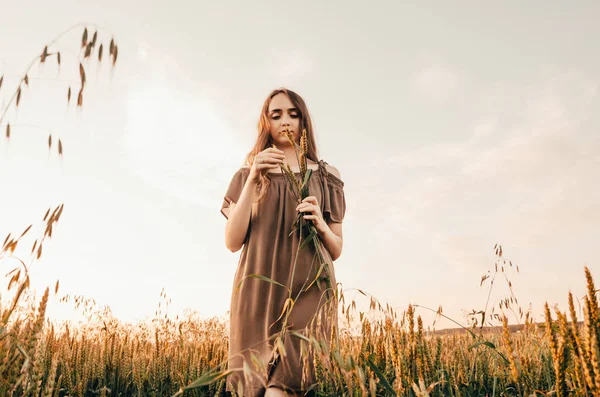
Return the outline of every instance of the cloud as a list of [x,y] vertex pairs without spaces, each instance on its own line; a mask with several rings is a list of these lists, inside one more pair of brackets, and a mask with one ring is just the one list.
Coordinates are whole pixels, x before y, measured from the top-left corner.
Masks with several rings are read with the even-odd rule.
[[426,97],[436,100],[441,101],[447,100],[456,92],[460,85],[460,79],[458,73],[453,70],[449,65],[435,63],[424,67],[417,73],[414,82],[415,86],[418,92]]
[[490,248],[487,244],[488,242],[484,237],[475,234],[469,235],[445,235],[434,236],[435,244],[448,266],[457,271],[464,274],[469,274],[475,269],[479,270],[488,268],[491,262]]
[[482,125],[476,128],[471,138],[462,142],[440,142],[418,148],[412,151],[398,154],[383,160],[390,166],[406,169],[412,169],[438,167],[442,165],[458,161],[462,162],[473,151],[474,145],[478,142],[481,137],[489,134],[490,126]]
[[140,42],[137,49],[137,56],[138,58],[141,62],[145,62],[148,58],[149,48],[149,46],[147,42]]
[[293,80],[298,78],[302,78],[313,72],[315,68],[315,62],[312,56],[306,51],[300,48],[296,48],[288,51],[283,51],[280,49],[273,49],[268,57],[268,69],[272,75],[276,76],[279,80]]
[[410,230],[432,240],[438,255],[457,269],[480,268],[489,248],[496,242],[503,242],[532,250],[550,248],[549,252],[567,248],[589,256],[591,251],[573,239],[577,236],[598,232],[600,222],[600,150],[599,119],[595,110],[599,108],[597,82],[572,74],[557,76],[543,84],[530,86],[519,97],[507,97],[501,112],[511,109],[514,116],[511,123],[492,113],[486,112],[485,119],[476,126],[469,137],[460,142],[439,142],[397,155],[379,163],[380,167],[391,168],[395,175],[402,175],[402,182],[396,191],[387,195],[384,200],[390,204],[384,221],[382,235]]
[[244,151],[226,119],[210,97],[215,97],[208,91],[202,96],[188,94],[177,86],[168,76],[176,75],[177,68],[175,64],[167,59],[149,65],[148,76],[133,84],[126,99],[127,117],[123,145],[126,155],[128,169],[139,176],[146,183],[162,191],[166,194],[186,201],[211,207],[219,205],[224,192],[223,184],[228,182],[235,170],[231,168],[233,164],[237,165],[243,157]]

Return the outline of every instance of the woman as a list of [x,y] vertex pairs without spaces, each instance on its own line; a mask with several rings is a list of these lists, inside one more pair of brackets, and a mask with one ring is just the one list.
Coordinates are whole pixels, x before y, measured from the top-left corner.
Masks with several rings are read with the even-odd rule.
[[[311,119],[305,102],[299,95],[288,89],[273,90],[265,100],[258,125],[258,136],[255,146],[246,159],[246,164],[233,175],[220,212],[227,218],[225,242],[228,249],[235,253],[243,247],[234,280],[230,312],[229,351],[228,369],[234,372],[228,377],[227,390],[237,392],[242,384],[244,396],[265,396],[302,395],[316,381],[311,354],[296,336],[286,333],[283,342],[284,349],[274,349],[276,336],[284,329],[306,334],[317,312],[328,314],[317,326],[321,336],[330,337],[337,333],[337,286],[332,262],[340,256],[343,244],[342,223],[345,212],[344,184],[337,169],[318,159]],[[299,178],[299,169],[296,153],[284,132],[289,131],[298,143],[303,129],[307,134],[307,167],[313,171],[309,183],[309,196],[299,203],[287,186],[286,176],[281,171],[280,166],[287,163]],[[289,235],[299,211],[315,226],[324,248],[322,252],[326,262],[330,263],[328,274],[333,299],[325,299],[326,283],[322,281],[310,285],[318,274],[319,264],[315,262],[315,248],[309,244],[298,250],[299,242],[298,234]],[[282,318],[286,301],[290,296],[295,300],[292,311]],[[243,371],[244,361],[253,372]],[[263,279],[258,278],[248,275],[261,275]]]

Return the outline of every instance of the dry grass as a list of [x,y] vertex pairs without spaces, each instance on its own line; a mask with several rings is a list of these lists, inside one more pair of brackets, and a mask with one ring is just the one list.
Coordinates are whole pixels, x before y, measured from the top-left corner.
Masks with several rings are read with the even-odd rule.
[[[598,323],[595,319],[599,312],[596,297],[588,293],[583,326],[577,326],[577,319],[561,314],[556,322],[547,309],[547,329],[530,325],[518,333],[509,332],[504,320],[503,332],[482,332],[476,336],[481,344],[468,332],[439,337],[425,330],[420,317],[411,305],[401,316],[376,304],[374,309],[362,316],[349,304],[349,318],[362,317],[359,332],[350,332],[350,328],[342,326],[339,345],[328,346],[308,337],[307,346],[314,350],[319,383],[316,395],[331,396],[350,395],[354,396],[541,395],[549,394],[581,396],[598,394]],[[160,315],[151,322],[125,326],[106,311],[80,328],[56,327],[44,321],[48,294],[47,290],[38,305],[22,308],[28,315],[9,322],[0,341],[0,395],[26,395],[25,390],[50,396],[124,395],[128,396],[171,395],[222,365],[227,359],[227,324],[215,319],[201,319],[193,315],[172,321]],[[224,377],[183,393],[192,396],[224,395]],[[588,291],[595,291],[591,275],[587,268]]]
[[[53,329],[49,334],[44,327],[46,306],[49,294],[47,288],[36,310],[24,306],[25,296],[30,284],[29,271],[32,264],[41,258],[45,241],[53,236],[53,231],[63,212],[64,205],[60,204],[53,209],[49,208],[43,218],[41,235],[34,240],[29,253],[29,260],[24,260],[14,254],[34,225],[27,226],[19,236],[9,233],[2,244],[0,251],[0,265],[17,262],[17,266],[6,274],[8,281],[6,292],[1,295],[0,306],[0,395],[16,395],[51,396],[60,394],[60,380],[65,371],[61,364],[63,357],[54,348],[56,342],[53,338]],[[90,40],[87,26],[82,27],[81,45],[78,52],[62,46],[58,41],[81,26],[77,25],[68,29],[45,46],[39,55],[34,57],[27,68],[17,80],[17,84],[12,90],[6,86],[4,73],[0,75],[0,95],[8,94],[9,98],[0,110],[0,127],[5,131],[4,140],[8,144],[14,135],[22,132],[21,128],[33,127],[48,131],[42,127],[14,123],[31,87],[30,76],[36,72],[35,67],[39,68],[54,58],[57,72],[61,71],[61,52],[65,53],[78,64],[79,78],[79,90],[76,108],[80,111],[83,106],[84,90],[87,82],[86,75],[86,67],[95,61],[93,55],[97,50],[97,63],[102,62],[104,44],[99,45],[99,30],[95,29]],[[59,157],[64,156],[62,138],[56,139],[50,131],[46,142],[50,151],[55,150]],[[114,67],[118,56],[118,45],[111,38],[109,54],[111,66]],[[71,85],[65,88],[67,95],[67,108],[71,101]],[[9,120],[8,113],[11,109],[15,110],[14,120]],[[55,288],[55,294],[58,289],[58,281]]]

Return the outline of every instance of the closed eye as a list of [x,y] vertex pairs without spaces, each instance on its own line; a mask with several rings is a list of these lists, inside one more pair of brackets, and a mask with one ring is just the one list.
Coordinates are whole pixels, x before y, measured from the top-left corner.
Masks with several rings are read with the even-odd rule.
[[[300,117],[301,116],[297,113],[293,113],[289,115],[291,116],[290,117],[295,119]],[[270,117],[274,120],[278,120],[281,116],[278,114],[274,114]]]

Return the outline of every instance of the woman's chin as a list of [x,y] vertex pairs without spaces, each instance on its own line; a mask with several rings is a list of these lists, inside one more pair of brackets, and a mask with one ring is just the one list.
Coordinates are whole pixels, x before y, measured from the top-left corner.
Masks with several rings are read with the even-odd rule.
[[289,142],[286,136],[282,135],[278,135],[273,139],[275,143],[275,144],[279,146],[289,144]]

